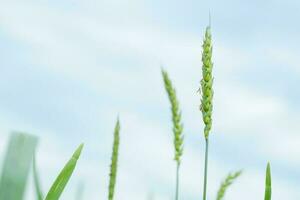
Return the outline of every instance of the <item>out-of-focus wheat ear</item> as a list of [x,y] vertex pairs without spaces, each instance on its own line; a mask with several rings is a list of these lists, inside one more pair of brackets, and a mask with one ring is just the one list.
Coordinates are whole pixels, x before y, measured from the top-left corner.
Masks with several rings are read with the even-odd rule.
[[271,172],[270,163],[267,164],[266,172],[265,187],[265,198],[263,199],[267,200],[271,200],[272,189],[271,182]]
[[181,157],[183,153],[183,145],[184,137],[182,133],[183,131],[183,124],[181,121],[181,112],[179,108],[179,103],[176,95],[176,91],[172,84],[167,72],[166,71],[162,69],[162,74],[164,82],[165,89],[169,99],[171,106],[172,119],[173,127],[173,134],[174,140],[173,138],[174,148],[174,153],[175,151],[174,160],[175,160],[177,164],[176,169],[176,183],[175,196],[175,200],[178,200],[179,196],[179,170],[181,161]]
[[118,158],[119,145],[120,137],[120,122],[118,117],[115,127],[114,132],[113,150],[112,153],[111,161],[109,179],[110,177],[109,184],[109,191],[108,198],[109,200],[113,200],[114,194],[115,189],[117,172]]
[[221,184],[217,194],[217,198],[215,199],[219,200],[222,200],[224,198],[225,194],[225,193],[228,188],[234,181],[236,179],[242,174],[242,171],[238,171],[234,173],[229,173],[225,179]]
[[162,74],[164,82],[165,89],[169,99],[171,106],[173,129],[174,141],[173,139],[174,147],[174,153],[175,151],[174,160],[179,164],[180,164],[183,151],[183,142],[184,138],[182,133],[183,131],[183,124],[181,121],[181,112],[179,108],[179,103],[176,95],[176,91],[172,84],[167,72],[166,71],[162,69]]

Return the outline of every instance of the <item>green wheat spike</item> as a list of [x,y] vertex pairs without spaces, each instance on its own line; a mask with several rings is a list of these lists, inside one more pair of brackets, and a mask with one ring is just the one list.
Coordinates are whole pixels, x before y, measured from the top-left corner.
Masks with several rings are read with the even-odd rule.
[[162,74],[164,82],[165,89],[168,95],[168,96],[171,106],[172,115],[173,129],[174,141],[173,139],[175,154],[174,159],[177,163],[176,176],[176,183],[175,200],[178,200],[179,192],[179,169],[181,161],[181,157],[183,153],[183,144],[184,138],[182,133],[183,131],[183,125],[181,121],[181,112],[179,109],[179,103],[176,96],[176,91],[172,84],[172,83],[167,73],[167,72],[162,69]]
[[116,183],[117,170],[118,160],[119,143],[120,139],[120,133],[119,135],[120,129],[120,124],[119,119],[118,119],[115,126],[114,133],[114,138],[112,155],[111,160],[110,171],[109,178],[110,176],[109,185],[109,191],[108,198],[109,200],[113,200],[115,187]]
[[213,80],[212,71],[213,67],[212,58],[212,49],[211,32],[210,27],[209,25],[206,29],[205,36],[203,44],[202,61],[203,64],[202,69],[202,73],[201,88],[202,96],[200,109],[202,112],[203,117],[203,121],[205,125],[204,132],[205,138],[208,138],[210,130],[211,130],[212,122],[213,98]]
[[222,200],[228,187],[234,182],[234,180],[238,178],[242,173],[242,171],[238,171],[234,173],[229,173],[225,180],[222,182],[220,187],[218,191],[216,200]]
[[265,187],[265,198],[263,199],[267,200],[271,200],[272,189],[271,184],[271,174],[270,163],[267,164],[266,172]]
[[179,103],[176,96],[176,92],[168,75],[166,71],[162,70],[162,74],[164,82],[166,92],[167,92],[169,100],[171,104],[172,118],[173,125],[174,143],[175,154],[174,158],[178,164],[180,164],[183,151],[183,133],[182,135],[183,129],[183,125],[181,121],[181,113],[179,109]]
[[202,75],[201,86],[199,90],[200,91],[202,91],[202,97],[201,101],[200,110],[202,111],[202,115],[203,121],[205,125],[204,129],[205,143],[205,154],[204,173],[203,196],[203,200],[206,200],[208,168],[208,155],[209,139],[209,135],[212,125],[213,95],[213,87],[212,89],[213,84],[212,67],[213,69],[212,56],[212,49],[211,32],[210,27],[209,25],[206,29],[203,45],[202,60],[203,65],[202,66]]

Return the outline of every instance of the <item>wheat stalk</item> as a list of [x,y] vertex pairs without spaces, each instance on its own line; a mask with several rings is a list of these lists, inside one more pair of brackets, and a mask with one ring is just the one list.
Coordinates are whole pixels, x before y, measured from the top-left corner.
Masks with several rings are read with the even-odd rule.
[[110,171],[109,178],[110,176],[109,185],[109,191],[108,198],[109,200],[113,200],[114,194],[114,190],[115,188],[117,171],[118,157],[119,144],[120,136],[119,134],[120,130],[120,123],[118,118],[117,120],[114,131],[114,138],[112,155],[111,160]]
[[213,81],[212,70],[213,66],[212,59],[212,49],[211,32],[210,27],[209,25],[206,29],[203,45],[202,60],[203,65],[202,66],[202,74],[201,87],[200,91],[202,91],[202,97],[201,102],[200,109],[202,112],[203,121],[205,125],[204,130],[204,134],[206,143],[205,154],[204,179],[203,192],[203,200],[206,200],[207,182],[208,157],[208,149],[209,141],[208,139],[212,124],[212,112],[213,106],[212,102],[213,96],[213,87],[212,89]]
[[164,82],[165,89],[168,95],[169,100],[171,105],[172,119],[173,125],[173,129],[174,141],[173,139],[175,153],[174,160],[175,160],[177,164],[176,173],[176,184],[175,199],[178,200],[179,186],[179,169],[181,161],[181,157],[183,152],[183,142],[184,138],[182,133],[183,131],[183,125],[181,121],[181,112],[179,109],[179,103],[176,96],[176,91],[172,84],[172,83],[167,73],[167,72],[162,69],[162,74]]
[[217,194],[217,198],[215,199],[219,200],[222,200],[228,187],[232,184],[235,179],[236,179],[241,175],[242,171],[238,171],[234,173],[229,173],[225,180],[222,182]]

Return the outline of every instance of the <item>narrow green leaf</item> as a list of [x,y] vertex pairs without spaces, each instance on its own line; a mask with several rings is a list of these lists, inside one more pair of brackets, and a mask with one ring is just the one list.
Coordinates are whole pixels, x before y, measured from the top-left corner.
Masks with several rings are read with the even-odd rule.
[[267,164],[266,172],[265,187],[265,198],[263,199],[267,200],[271,200],[272,187],[271,186],[271,174],[270,163]]
[[37,143],[37,138],[31,135],[23,133],[16,132],[11,135],[4,162],[0,184],[0,200],[22,200],[26,186],[28,176],[30,169],[30,167]]
[[83,144],[81,144],[76,150],[69,161],[67,163],[62,170],[56,179],[49,191],[45,199],[46,200],[58,200],[68,182],[76,166],[77,162],[78,158],[79,159],[83,146]]
[[36,163],[36,157],[34,154],[33,161],[33,175],[34,183],[36,194],[36,196],[37,200],[43,200],[43,193],[42,191],[40,182],[37,168]]
[[234,173],[229,173],[225,180],[222,182],[217,194],[217,200],[222,200],[224,197],[225,193],[228,188],[234,181],[236,179],[241,175],[242,171],[238,171]]
[[113,150],[111,160],[110,171],[109,178],[110,176],[109,185],[109,191],[108,198],[109,200],[113,200],[115,187],[116,183],[117,170],[118,160],[119,143],[120,137],[120,133],[119,135],[120,129],[120,125],[119,118],[116,123],[114,131],[114,135]]

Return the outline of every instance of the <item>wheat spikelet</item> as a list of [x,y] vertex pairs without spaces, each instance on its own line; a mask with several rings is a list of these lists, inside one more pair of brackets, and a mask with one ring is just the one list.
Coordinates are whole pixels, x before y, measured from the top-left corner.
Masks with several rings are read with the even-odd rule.
[[202,96],[200,110],[202,111],[203,119],[205,125],[204,132],[205,138],[208,138],[210,130],[211,130],[212,122],[212,114],[213,106],[212,102],[213,96],[213,87],[212,89],[213,81],[212,70],[213,66],[212,59],[212,48],[211,35],[210,26],[207,26],[205,36],[203,44],[202,61],[203,64],[202,69],[202,75],[201,86]]
[[228,187],[232,184],[235,179],[236,179],[241,175],[242,171],[238,171],[234,173],[229,173],[225,180],[222,182],[217,194],[217,200],[222,200]]
[[175,154],[174,158],[178,164],[180,164],[183,151],[183,141],[184,139],[182,133],[183,129],[183,125],[181,121],[181,112],[179,109],[179,103],[176,96],[176,92],[168,75],[167,72],[162,69],[162,74],[164,82],[165,89],[168,95],[169,100],[171,104],[172,118],[173,126],[174,142],[173,140],[175,150]]
[[120,130],[120,124],[119,119],[118,119],[115,126],[114,133],[114,138],[112,155],[111,160],[110,171],[109,178],[110,176],[109,185],[109,191],[108,198],[109,200],[113,200],[114,194],[114,192],[116,181],[117,170],[118,158],[119,142],[120,138],[119,134]]

